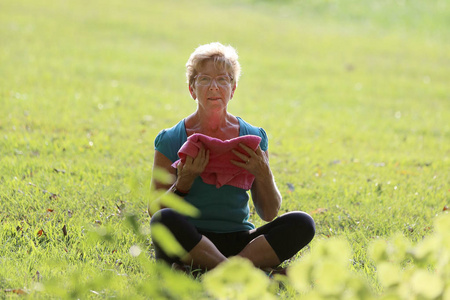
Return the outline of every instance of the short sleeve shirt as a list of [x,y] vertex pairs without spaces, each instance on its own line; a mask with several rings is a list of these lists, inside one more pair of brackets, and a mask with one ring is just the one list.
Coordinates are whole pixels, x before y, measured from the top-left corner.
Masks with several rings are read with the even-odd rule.
[[[249,196],[246,190],[229,185],[225,185],[219,188],[214,185],[207,184],[202,181],[201,177],[197,177],[188,194],[184,199],[200,210],[200,216],[197,218],[189,218],[190,222],[200,230],[211,232],[233,232],[250,230],[255,228],[253,224],[249,221],[249,208],[248,204]],[[184,119],[171,128],[162,130],[155,139],[155,149],[164,155],[173,162],[179,159],[178,155],[178,151],[187,140],[187,136]],[[260,147],[262,151],[268,151],[268,140],[266,132],[262,128],[254,126],[237,117],[240,127],[239,132],[239,136],[250,135],[256,135],[261,137]]]

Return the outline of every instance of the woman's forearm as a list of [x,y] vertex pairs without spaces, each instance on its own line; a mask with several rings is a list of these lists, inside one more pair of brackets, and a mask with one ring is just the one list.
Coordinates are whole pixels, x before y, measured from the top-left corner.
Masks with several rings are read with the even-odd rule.
[[273,176],[270,170],[264,176],[256,177],[251,190],[252,196],[253,201],[257,212],[260,217],[265,221],[271,221],[276,217],[281,206],[282,198],[280,193],[277,187]]

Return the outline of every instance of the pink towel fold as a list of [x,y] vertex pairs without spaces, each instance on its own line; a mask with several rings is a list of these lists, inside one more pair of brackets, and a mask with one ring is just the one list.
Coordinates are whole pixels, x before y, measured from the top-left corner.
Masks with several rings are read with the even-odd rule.
[[200,176],[205,183],[214,185],[218,188],[224,185],[229,185],[248,190],[250,189],[255,178],[253,174],[242,168],[233,165],[230,160],[240,161],[240,159],[230,151],[234,149],[247,155],[249,154],[237,144],[242,143],[254,150],[256,150],[261,140],[260,136],[250,135],[242,136],[228,140],[222,141],[222,140],[197,133],[190,136],[177,153],[180,158],[171,165],[175,168],[181,162],[185,162],[187,156],[196,157],[203,143],[204,148],[209,150],[209,162],[204,171]]

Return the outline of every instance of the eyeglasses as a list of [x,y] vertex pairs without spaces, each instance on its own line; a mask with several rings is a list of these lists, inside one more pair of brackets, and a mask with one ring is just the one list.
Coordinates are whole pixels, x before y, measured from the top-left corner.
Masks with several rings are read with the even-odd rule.
[[197,75],[193,78],[196,78],[196,81],[197,85],[202,86],[210,86],[213,80],[215,80],[218,85],[221,86],[225,87],[230,85],[232,81],[232,77],[231,77],[227,75],[222,75],[215,77],[214,78],[207,75]]

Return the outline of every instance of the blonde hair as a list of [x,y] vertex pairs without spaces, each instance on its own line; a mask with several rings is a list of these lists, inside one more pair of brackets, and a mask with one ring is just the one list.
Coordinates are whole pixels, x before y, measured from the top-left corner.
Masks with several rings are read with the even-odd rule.
[[229,74],[232,78],[236,86],[240,76],[241,70],[240,65],[238,61],[238,56],[236,51],[231,45],[225,46],[218,42],[213,42],[213,43],[202,45],[196,48],[194,52],[190,56],[186,64],[186,72],[187,82],[191,87],[194,83],[194,78],[198,73],[198,68],[205,62],[209,60],[213,60],[215,65],[217,69],[225,69]]

